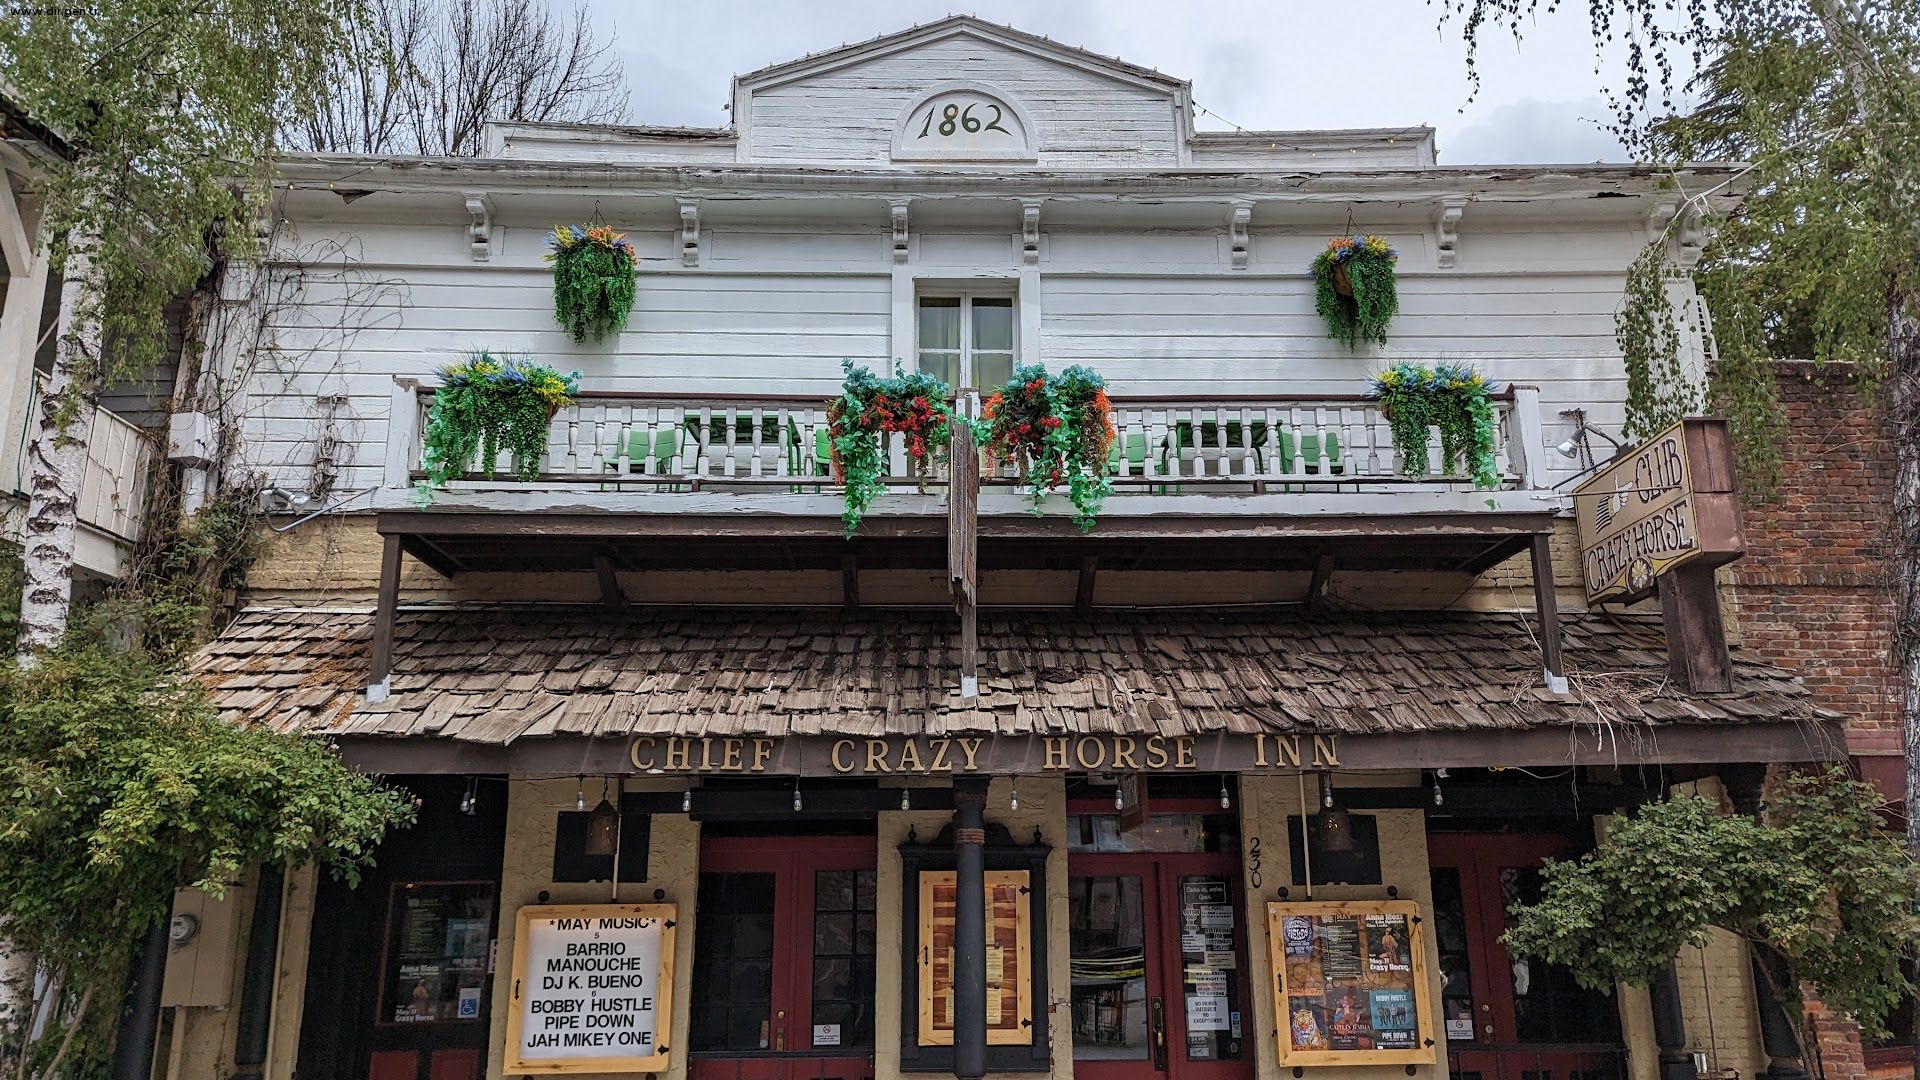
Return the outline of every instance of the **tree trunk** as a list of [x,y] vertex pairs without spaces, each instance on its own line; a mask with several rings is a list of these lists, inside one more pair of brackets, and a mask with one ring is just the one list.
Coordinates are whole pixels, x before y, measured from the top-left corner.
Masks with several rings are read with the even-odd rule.
[[90,257],[91,241],[77,239],[67,257],[60,302],[58,344],[54,362],[39,400],[39,428],[29,448],[28,510],[23,536],[23,582],[17,650],[24,661],[57,645],[68,625],[77,532],[77,501],[85,460],[85,437],[98,399],[101,338],[96,275]]
[[[1906,773],[1906,841],[1909,852],[1920,860],[1920,293],[1896,289],[1890,290],[1888,317],[1888,388],[1889,430],[1896,466],[1894,498],[1896,605],[1895,647],[1902,687],[1901,725]],[[1916,280],[1920,280],[1920,251],[1915,250]]]

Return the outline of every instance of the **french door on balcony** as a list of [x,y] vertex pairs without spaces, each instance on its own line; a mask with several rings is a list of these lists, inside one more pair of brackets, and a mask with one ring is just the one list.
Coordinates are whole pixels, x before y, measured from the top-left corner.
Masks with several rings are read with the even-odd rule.
[[1625,1074],[1618,1013],[1613,996],[1579,987],[1568,970],[1534,959],[1516,960],[1501,943],[1513,903],[1538,900],[1541,866],[1546,857],[1569,858],[1576,853],[1567,839],[1549,834],[1430,834],[1428,839],[1438,952],[1443,983],[1441,1006],[1452,1080],[1615,1080]]
[[692,1080],[871,1080],[873,1073],[875,978],[875,839],[870,836],[847,837],[709,837],[702,841],[691,990],[690,1070]]

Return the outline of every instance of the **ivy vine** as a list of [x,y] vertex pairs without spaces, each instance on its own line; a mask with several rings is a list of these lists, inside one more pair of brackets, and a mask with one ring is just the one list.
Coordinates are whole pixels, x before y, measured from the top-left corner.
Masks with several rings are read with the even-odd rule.
[[833,464],[837,478],[844,486],[844,535],[853,536],[874,500],[884,493],[887,468],[886,436],[902,435],[910,470],[923,491],[936,463],[946,459],[955,417],[949,403],[953,391],[942,381],[926,374],[898,372],[884,380],[866,367],[855,367],[851,360],[843,360],[843,393],[827,405]]
[[1372,377],[1369,393],[1381,402],[1400,455],[1399,472],[1410,479],[1426,478],[1432,428],[1440,429],[1442,472],[1469,476],[1477,489],[1496,489],[1503,483],[1496,464],[1496,417],[1491,399],[1497,388],[1469,364],[1442,364],[1432,368],[1401,362]]
[[626,236],[604,225],[584,226],[557,226],[546,240],[550,249],[545,258],[553,264],[555,319],[577,343],[590,336],[596,341],[624,329],[636,297],[637,253]]
[[1626,415],[1621,435],[1634,442],[1658,433],[1684,417],[1699,413],[1704,405],[1701,389],[1685,372],[1680,357],[1682,334],[1667,288],[1672,272],[1664,239],[1648,244],[1628,267],[1623,301],[1615,316],[1615,334],[1627,375]]
[[1395,269],[1398,253],[1379,235],[1354,236],[1333,238],[1312,263],[1311,272],[1316,284],[1316,309],[1327,324],[1329,336],[1354,350],[1362,340],[1385,345],[1387,327],[1398,310]]
[[415,486],[415,503],[424,507],[432,502],[432,491],[475,469],[487,480],[495,476],[495,460],[503,449],[511,455],[514,478],[526,483],[536,479],[547,446],[549,421],[578,393],[579,373],[561,374],[550,366],[525,359],[497,358],[484,350],[439,371],[444,385],[436,391],[426,427],[423,462],[426,478]]
[[1042,365],[1024,365],[1016,369],[1010,381],[986,398],[980,436],[992,459],[1014,467],[1027,484],[1032,512],[1039,517],[1046,494],[1064,484],[1074,510],[1073,521],[1084,533],[1092,529],[1106,497],[1111,493],[1111,450],[1117,436],[1103,378],[1086,367],[1075,365],[1051,377]]

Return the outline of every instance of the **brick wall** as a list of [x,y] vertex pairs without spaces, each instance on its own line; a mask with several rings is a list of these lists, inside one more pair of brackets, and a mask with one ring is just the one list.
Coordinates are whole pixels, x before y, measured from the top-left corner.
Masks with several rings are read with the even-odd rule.
[[1885,579],[1893,466],[1879,407],[1862,399],[1845,370],[1814,371],[1809,363],[1781,362],[1775,370],[1788,425],[1780,487],[1774,500],[1747,509],[1743,518],[1750,552],[1728,568],[1737,591],[1741,642],[1750,653],[1800,674],[1824,706],[1847,716],[1850,750],[1863,756],[1900,753],[1896,687],[1890,653],[1892,610]]

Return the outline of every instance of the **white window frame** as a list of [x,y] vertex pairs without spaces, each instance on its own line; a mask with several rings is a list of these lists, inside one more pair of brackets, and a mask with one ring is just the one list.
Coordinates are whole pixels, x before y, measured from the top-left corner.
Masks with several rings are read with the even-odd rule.
[[[973,304],[976,299],[1006,300],[1009,306],[1010,346],[1007,351],[1013,368],[1018,368],[1023,362],[1021,319],[1021,298],[1017,289],[1008,287],[990,288],[948,288],[923,284],[913,299],[912,344],[915,371],[924,371],[921,360],[927,352],[944,352],[948,350],[927,350],[920,344],[920,314],[922,302],[931,299],[959,299],[960,344],[958,354],[956,390],[989,390],[993,388],[974,385]],[[988,350],[997,353],[1003,350]]]

